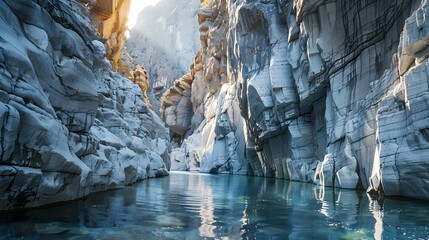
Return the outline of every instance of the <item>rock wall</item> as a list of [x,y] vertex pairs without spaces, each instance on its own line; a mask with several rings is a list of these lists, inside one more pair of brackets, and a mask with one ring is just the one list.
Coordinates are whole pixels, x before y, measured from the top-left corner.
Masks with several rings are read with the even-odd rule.
[[112,69],[116,71],[121,70],[121,54],[126,42],[126,38],[128,15],[131,4],[131,0],[93,0],[91,1],[85,0],[90,7],[91,11],[91,17],[104,43],[106,50],[106,57],[110,62],[112,66]]
[[89,17],[90,13],[83,3],[73,0],[54,1],[36,0],[0,0],[0,140],[0,211],[38,206],[82,197],[92,192],[121,187],[144,178],[166,175],[169,167],[168,148],[168,132],[160,123],[160,119],[143,103],[142,92],[138,86],[111,70],[110,64],[105,57],[105,46],[97,39],[98,35]]
[[[207,4],[198,13],[201,49],[195,58],[194,63],[191,67],[191,72],[182,78],[175,81],[173,85],[163,96],[161,102],[164,107],[163,112],[164,120],[171,130],[173,141],[183,147],[174,149],[171,155],[172,163],[172,169],[185,170],[194,170],[198,169],[203,172],[209,172],[213,173],[224,172],[246,174],[248,169],[247,162],[244,152],[239,150],[245,148],[244,127],[244,119],[240,117],[240,111],[237,99],[236,84],[227,77],[227,56],[228,42],[226,36],[228,32],[228,15],[226,1],[215,1]],[[183,137],[188,137],[182,143]]]
[[173,80],[177,79],[189,71],[189,67],[192,63],[195,55],[199,48],[199,36],[197,20],[197,13],[201,3],[197,0],[162,0],[155,6],[150,6],[142,10],[135,25],[130,32],[130,37],[126,43],[126,49],[137,64],[145,66],[148,72],[151,89],[147,94],[154,106],[153,110],[158,112],[160,108],[159,99],[163,92],[172,85]]
[[171,156],[173,169],[220,173],[238,173],[311,182],[324,186],[347,188],[363,188],[375,193],[382,192],[389,196],[404,196],[429,200],[429,175],[426,170],[429,166],[428,105],[427,40],[429,35],[426,17],[429,1],[354,1],[270,0],[248,1],[211,0],[198,13],[201,47],[189,74],[175,82],[163,99],[163,117],[172,132],[178,147],[173,150]]

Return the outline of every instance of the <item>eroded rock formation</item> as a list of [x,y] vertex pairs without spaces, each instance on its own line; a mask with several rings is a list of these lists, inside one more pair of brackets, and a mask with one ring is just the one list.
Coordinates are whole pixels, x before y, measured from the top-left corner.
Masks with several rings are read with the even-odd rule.
[[141,66],[136,64],[135,71],[131,71],[130,76],[131,77],[129,77],[132,82],[138,85],[142,92],[143,98],[143,99],[148,107],[151,108],[152,106],[149,101],[147,94],[147,91],[149,88],[148,72]]
[[168,132],[162,125],[159,118],[143,103],[141,89],[129,80],[112,71],[105,57],[105,46],[97,38],[97,33],[89,17],[89,12],[83,3],[75,0],[54,1],[0,0],[0,133],[1,137],[0,148],[0,211],[20,208],[33,207],[82,197],[92,192],[120,187],[144,178],[165,175],[169,166],[168,151]]
[[429,168],[428,105],[428,22],[425,17],[429,10],[429,1],[351,1],[269,0],[247,1],[207,0],[198,14],[201,47],[189,74],[175,82],[173,87],[163,96],[164,118],[178,141],[179,147],[173,150],[171,157],[173,169],[198,169],[203,172],[239,173],[312,182],[325,186],[348,188],[362,188],[391,195],[429,199]]
[[194,134],[190,136],[181,143],[182,147],[173,150],[171,155],[172,161],[172,169],[187,170],[199,169],[204,172],[225,172],[247,174],[247,160],[243,152],[238,149],[245,149],[244,126],[244,119],[240,117],[236,86],[233,82],[229,81],[227,74],[227,43],[228,22],[227,5],[225,1],[215,1],[200,10],[198,14],[201,47],[200,52],[196,55],[194,63],[191,67],[191,72],[180,79],[174,82],[174,86],[165,93],[161,101],[164,107],[163,114],[164,120],[173,132],[173,140],[178,140],[194,132]]
[[110,62],[112,66],[112,69],[116,71],[120,69],[121,61],[121,54],[125,44],[127,27],[128,15],[130,8],[131,0],[97,0],[95,1],[91,1],[87,4],[91,5],[91,17],[101,37],[105,43],[106,53],[106,57]]

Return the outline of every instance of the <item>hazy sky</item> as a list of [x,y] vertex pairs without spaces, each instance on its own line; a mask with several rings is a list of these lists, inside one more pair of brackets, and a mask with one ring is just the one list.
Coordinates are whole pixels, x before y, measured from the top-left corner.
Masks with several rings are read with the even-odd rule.
[[136,23],[138,15],[142,9],[150,5],[155,5],[161,0],[132,0],[131,3],[131,8],[129,14],[128,28],[130,28],[131,29]]

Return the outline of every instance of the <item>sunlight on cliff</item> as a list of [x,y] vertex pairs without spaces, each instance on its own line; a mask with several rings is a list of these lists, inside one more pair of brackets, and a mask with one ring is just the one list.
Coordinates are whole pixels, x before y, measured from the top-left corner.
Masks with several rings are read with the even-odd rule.
[[201,6],[204,8],[206,8],[211,2],[211,0],[204,0],[201,2]]
[[132,29],[135,25],[137,22],[138,16],[141,11],[142,10],[147,7],[151,5],[151,6],[155,6],[160,0],[131,0],[131,5],[128,17],[128,21],[127,25],[129,29]]

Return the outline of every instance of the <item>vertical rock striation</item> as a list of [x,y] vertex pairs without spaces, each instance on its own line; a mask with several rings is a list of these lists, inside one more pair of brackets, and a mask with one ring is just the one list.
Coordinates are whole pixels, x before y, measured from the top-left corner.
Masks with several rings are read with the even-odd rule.
[[1,138],[0,147],[0,211],[38,206],[82,197],[92,192],[120,187],[148,177],[166,175],[169,166],[168,151],[168,131],[161,125],[159,119],[142,100],[142,93],[138,86],[111,70],[110,64],[105,57],[106,52],[103,43],[97,40],[97,33],[89,17],[89,10],[80,1],[5,0],[0,2],[0,134]]
[[353,1],[271,0],[245,1],[213,0],[204,2],[204,6],[198,13],[201,47],[189,74],[175,82],[163,99],[163,117],[181,146],[171,151],[172,169],[198,169],[204,172],[239,173],[311,182],[325,186],[348,188],[364,188],[371,192],[383,192],[387,195],[429,199],[429,175],[426,170],[429,166],[428,119],[429,109],[427,103],[429,76],[426,69],[428,62],[428,24],[425,16],[428,10],[429,1]]

